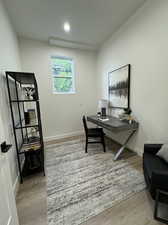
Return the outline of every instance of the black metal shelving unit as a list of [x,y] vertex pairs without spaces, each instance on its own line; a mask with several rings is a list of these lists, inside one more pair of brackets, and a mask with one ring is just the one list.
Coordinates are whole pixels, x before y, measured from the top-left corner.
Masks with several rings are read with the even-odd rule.
[[[39,99],[38,88],[34,73],[17,72],[7,71],[6,73],[8,93],[12,120],[13,129],[16,147],[17,155],[18,165],[20,176],[20,182],[23,183],[23,177],[34,173],[42,171],[45,176],[44,163],[44,148],[42,128],[41,119]],[[36,121],[30,121],[30,125],[26,123],[25,114],[25,107],[27,103],[33,103],[36,109]],[[24,86],[29,86],[34,88],[35,92],[35,97],[32,99],[27,99],[20,93],[23,89]],[[38,163],[31,168],[27,168],[27,160],[29,164],[35,155]],[[36,128],[38,135],[34,137],[31,136],[29,129],[31,128]],[[21,132],[18,134],[19,130]],[[17,119],[16,117],[17,114]]]

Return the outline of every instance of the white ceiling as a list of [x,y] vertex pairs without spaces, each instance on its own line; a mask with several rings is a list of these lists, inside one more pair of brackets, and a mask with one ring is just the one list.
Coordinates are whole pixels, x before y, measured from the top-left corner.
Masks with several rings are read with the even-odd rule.
[[[19,36],[35,39],[42,40],[47,40],[51,37],[67,40],[74,42],[85,43],[94,46],[98,46],[102,44],[111,34],[133,14],[136,9],[142,5],[145,0],[4,0],[10,17],[15,28]],[[71,32],[67,34],[63,30],[62,26],[65,21],[69,21],[71,25]]]

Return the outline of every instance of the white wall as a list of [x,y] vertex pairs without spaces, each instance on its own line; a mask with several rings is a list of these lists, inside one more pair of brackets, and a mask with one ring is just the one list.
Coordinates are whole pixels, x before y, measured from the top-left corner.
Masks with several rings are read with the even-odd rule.
[[[9,162],[11,170],[12,180],[15,189],[15,186],[17,179],[18,172],[17,167],[17,163],[15,147],[14,139],[12,131],[12,125],[8,102],[8,97],[6,85],[5,73],[3,73],[7,70],[13,70],[11,71],[20,70],[20,63],[19,54],[18,43],[16,35],[9,20],[8,16],[5,9],[4,8],[2,1],[0,1],[0,30],[1,28],[0,37],[0,119],[0,126],[1,138],[0,143],[6,139],[7,143],[11,143],[13,146],[9,153]],[[3,132],[3,137],[2,135]]]
[[[168,141],[168,63],[168,28],[167,24],[168,18],[168,0],[149,0],[107,41],[102,47],[98,56],[98,89],[99,97],[107,98],[108,94],[108,88],[107,72],[122,65],[130,63],[132,67],[131,72],[131,108],[138,119],[140,123],[139,131],[134,139],[130,144],[130,147],[141,154],[143,150],[143,143],[152,141],[155,142],[164,141]],[[122,135],[120,134],[115,137],[116,141],[120,139]]]
[[[78,134],[83,128],[81,119],[83,114],[94,114],[97,106],[96,95],[95,88],[96,90],[96,56],[94,52],[88,51],[84,51],[72,49],[61,48],[53,46],[49,46],[48,43],[32,40],[25,39],[21,39],[20,42],[22,69],[23,71],[34,72],[36,76],[38,82],[40,98],[42,117],[44,137],[49,138],[56,137],[54,138],[62,137],[67,135]],[[64,56],[73,57],[75,64],[76,94],[52,94],[52,80],[51,67],[50,56],[52,55]]]

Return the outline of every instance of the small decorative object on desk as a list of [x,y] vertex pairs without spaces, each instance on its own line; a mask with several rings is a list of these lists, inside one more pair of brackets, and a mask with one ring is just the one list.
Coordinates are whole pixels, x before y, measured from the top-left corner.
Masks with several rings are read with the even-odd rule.
[[98,112],[97,115],[98,118],[102,117],[101,116],[101,112]]
[[101,116],[104,117],[106,117],[108,108],[108,100],[104,99],[101,99],[100,101],[99,99],[98,108],[101,112]]
[[132,115],[131,116],[132,110],[129,108],[125,109],[124,108],[124,113],[119,116],[120,120],[128,122],[131,124],[135,121],[135,120]]
[[129,123],[132,124],[134,120],[134,118],[130,115],[129,114],[128,119]]
[[98,120],[104,121],[108,121],[110,119],[106,116],[102,115],[102,113],[100,112],[98,112],[97,115]]
[[132,112],[133,111],[129,108],[125,109],[124,108],[125,114],[130,115]]

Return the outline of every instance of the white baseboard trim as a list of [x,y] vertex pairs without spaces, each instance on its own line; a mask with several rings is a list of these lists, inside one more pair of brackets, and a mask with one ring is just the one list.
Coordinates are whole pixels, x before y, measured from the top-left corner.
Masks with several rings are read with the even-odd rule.
[[143,157],[143,153],[142,149],[141,149],[137,147],[136,149],[135,147],[135,151],[137,154],[138,155],[141,157]]
[[20,184],[19,179],[19,175],[18,175],[15,180],[14,184],[13,185],[13,191],[15,196],[15,198],[17,194],[19,189]]
[[84,131],[82,130],[77,131],[68,133],[66,133],[54,136],[44,137],[44,142],[52,141],[55,140],[59,140],[60,139],[73,137],[77,136],[84,135]]

